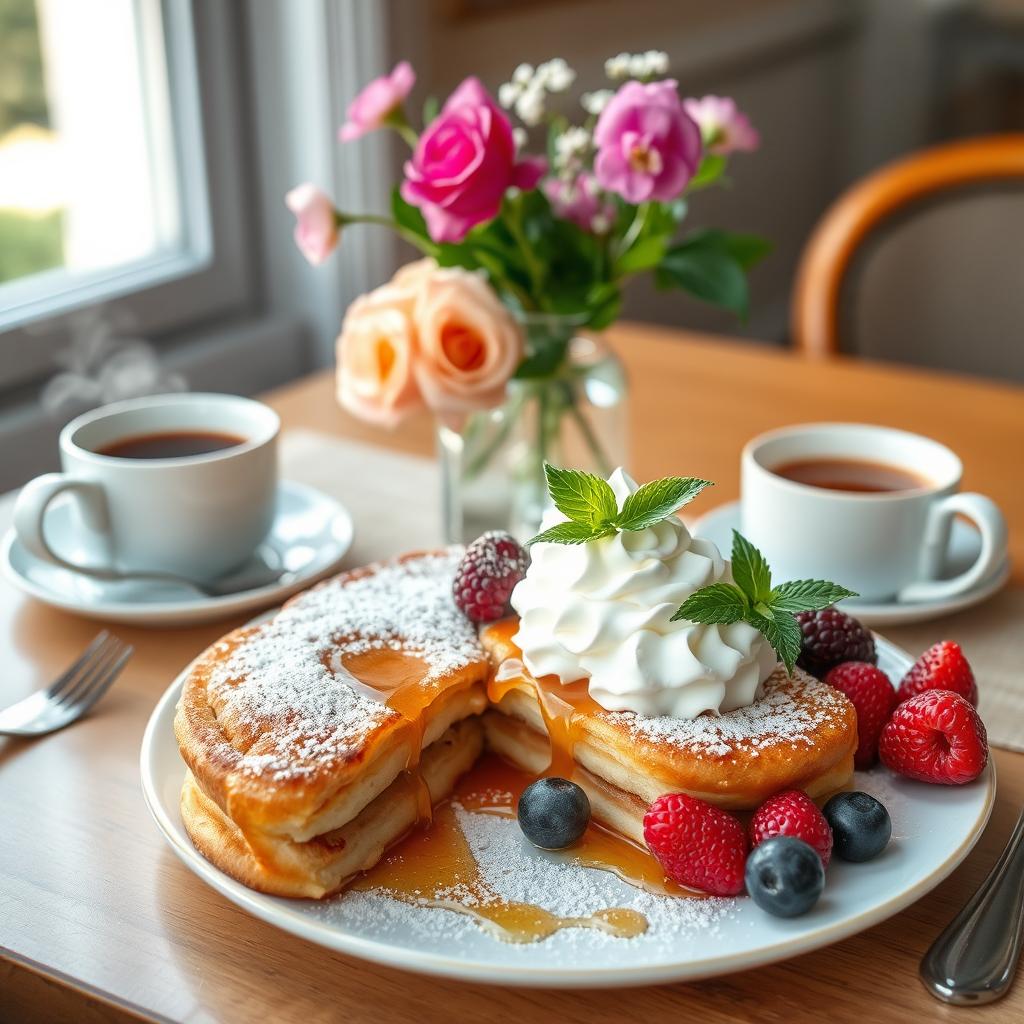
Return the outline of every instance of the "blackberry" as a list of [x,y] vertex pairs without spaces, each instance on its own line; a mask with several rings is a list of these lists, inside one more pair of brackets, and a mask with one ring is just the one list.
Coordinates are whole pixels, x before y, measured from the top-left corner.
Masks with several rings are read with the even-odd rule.
[[801,653],[797,661],[798,666],[820,679],[834,666],[847,661],[854,661],[877,664],[877,655],[872,634],[857,620],[833,607],[815,611],[798,612],[796,617],[802,632]]

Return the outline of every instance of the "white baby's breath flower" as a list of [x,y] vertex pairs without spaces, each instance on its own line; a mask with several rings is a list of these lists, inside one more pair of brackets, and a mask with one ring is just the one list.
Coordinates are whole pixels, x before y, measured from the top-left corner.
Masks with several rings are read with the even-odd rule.
[[629,57],[629,73],[632,78],[641,79],[645,78],[649,75],[648,66],[648,61],[645,54],[636,54]]
[[542,122],[545,112],[545,94],[543,89],[531,84],[518,98],[515,104],[515,111],[519,118],[528,126],[534,126]]
[[524,88],[530,86],[533,80],[535,72],[532,65],[524,62],[518,65],[514,71],[512,77],[512,82]]
[[498,87],[498,100],[500,105],[506,109],[511,109],[514,105],[522,90],[520,86],[514,82],[507,82]]
[[608,89],[602,89],[592,92],[584,93],[581,99],[581,105],[586,112],[595,116],[600,115],[606,105],[614,94],[612,90]]
[[605,61],[605,72],[607,77],[613,80],[620,80],[629,76],[630,72],[630,54],[623,52]]
[[581,127],[573,126],[568,128],[555,138],[554,145],[556,157],[568,158],[585,153],[591,142],[590,132]]
[[669,59],[668,54],[663,51],[649,50],[643,55],[646,59],[647,75],[662,75],[667,73],[669,69]]
[[609,230],[611,226],[611,222],[609,217],[602,213],[597,213],[592,217],[590,222],[591,230],[596,234],[603,234]]
[[525,148],[528,141],[528,135],[527,130],[520,126],[513,127],[513,139],[517,152]]
[[576,77],[576,73],[563,58],[558,57],[541,64],[537,69],[537,77],[548,91],[554,93],[564,92],[572,85]]

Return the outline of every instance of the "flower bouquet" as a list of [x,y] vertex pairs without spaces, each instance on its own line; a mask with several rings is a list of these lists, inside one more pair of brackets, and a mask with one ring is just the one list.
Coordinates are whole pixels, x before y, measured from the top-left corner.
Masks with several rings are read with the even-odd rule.
[[[762,238],[706,229],[682,233],[689,197],[724,180],[730,154],[758,147],[758,134],[730,98],[681,98],[663,52],[612,57],[604,67],[615,88],[582,94],[579,117],[571,117],[556,100],[573,86],[576,73],[561,59],[519,67],[493,98],[473,76],[462,82],[441,107],[431,99],[424,104],[422,132],[415,130],[405,107],[416,78],[407,62],[367,86],[351,104],[339,137],[346,143],[381,127],[395,130],[412,149],[388,215],[341,212],[315,185],[301,185],[286,199],[297,218],[295,241],[312,264],[326,259],[347,227],[359,222],[387,226],[424,255],[423,259],[400,269],[390,282],[352,303],[338,339],[339,401],[358,416],[390,426],[424,405],[436,414],[445,480],[445,529],[453,541],[499,526],[525,538],[537,530],[546,498],[544,461],[606,472],[625,461],[624,380],[620,364],[597,334],[619,316],[624,285],[636,275],[651,273],[660,287],[676,288],[745,316],[748,303],[746,271],[769,250]],[[543,144],[543,152],[530,152],[531,139]]]

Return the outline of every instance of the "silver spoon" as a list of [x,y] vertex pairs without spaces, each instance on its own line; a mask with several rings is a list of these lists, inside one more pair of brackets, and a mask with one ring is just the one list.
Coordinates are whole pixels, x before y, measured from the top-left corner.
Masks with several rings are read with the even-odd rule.
[[288,582],[295,574],[272,562],[280,562],[276,552],[263,545],[248,563],[234,572],[209,582],[201,582],[171,573],[159,571],[122,571],[108,567],[84,566],[68,561],[59,555],[52,553],[53,560],[71,572],[107,582],[146,582],[163,583],[187,588],[206,597],[218,597],[232,595],[278,583]]
[[1013,980],[1024,939],[1024,811],[1022,813],[1003,852],[991,872],[971,899],[940,935],[922,959],[919,976],[931,994],[942,1001],[958,1005],[976,1005],[994,1001],[1006,994]]

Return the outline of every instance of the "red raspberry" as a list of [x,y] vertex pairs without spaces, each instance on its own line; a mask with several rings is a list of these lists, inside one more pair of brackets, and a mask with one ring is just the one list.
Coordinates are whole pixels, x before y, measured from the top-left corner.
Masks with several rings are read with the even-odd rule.
[[959,645],[947,640],[936,644],[923,653],[904,677],[899,686],[898,699],[903,702],[921,692],[936,689],[950,690],[960,695],[976,708],[978,701],[978,690],[972,670]]
[[789,836],[800,839],[809,844],[820,856],[823,867],[827,867],[830,859],[833,841],[831,829],[822,812],[814,802],[802,790],[786,790],[772,797],[760,806],[751,819],[749,829],[750,844],[752,848],[769,838],[780,835]]
[[644,817],[644,836],[648,846],[669,877],[679,884],[722,896],[737,895],[743,890],[747,845],[745,832],[740,822],[730,814],[700,799],[684,794],[668,794],[660,797],[651,804]]
[[888,677],[875,666],[861,662],[848,662],[832,668],[825,677],[825,682],[844,693],[854,706],[857,713],[858,733],[858,744],[854,757],[854,764],[857,769],[870,769],[877,760],[879,736],[897,703],[896,694]]
[[510,597],[515,585],[526,575],[527,559],[524,550],[510,534],[499,531],[490,531],[483,534],[469,545],[457,569],[453,584],[453,595],[456,605],[471,621],[479,623],[494,621],[508,614]]
[[822,680],[829,669],[842,662],[857,661],[874,664],[877,658],[874,640],[871,634],[859,621],[831,606],[823,610],[800,612],[795,616],[801,628],[802,636],[801,653],[796,664]]
[[974,708],[959,694],[943,690],[929,690],[916,695],[898,706],[882,732],[879,744],[879,752],[882,762],[894,772],[919,781],[950,785],[964,784],[978,777],[988,762],[988,747],[985,727]]

